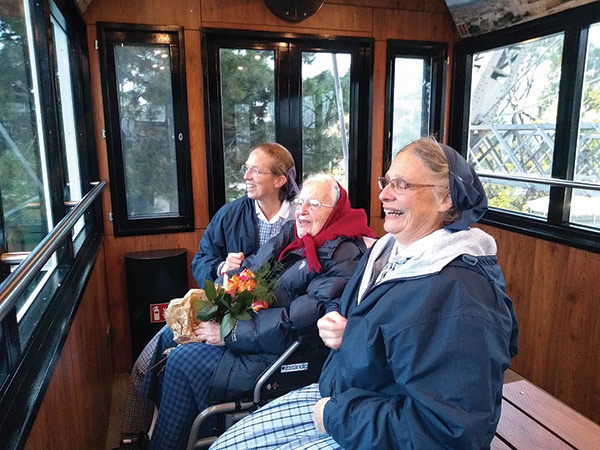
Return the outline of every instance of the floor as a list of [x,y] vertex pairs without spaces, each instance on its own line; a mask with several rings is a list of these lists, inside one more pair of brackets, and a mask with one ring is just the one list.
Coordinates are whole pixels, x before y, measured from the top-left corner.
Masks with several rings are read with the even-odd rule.
[[130,375],[127,373],[123,373],[114,375],[113,387],[111,399],[111,408],[109,426],[107,434],[106,449],[109,450],[119,446],[120,436],[120,427],[121,417],[126,395]]

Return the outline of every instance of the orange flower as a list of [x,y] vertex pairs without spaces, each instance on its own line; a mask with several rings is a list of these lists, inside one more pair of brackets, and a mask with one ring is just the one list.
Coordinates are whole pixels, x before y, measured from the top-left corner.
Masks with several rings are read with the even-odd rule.
[[236,274],[231,277],[231,278],[226,274],[224,274],[223,284],[223,288],[227,294],[231,295],[233,297],[238,290],[239,288],[240,280],[238,275]]
[[269,303],[266,301],[256,300],[252,303],[251,307],[254,312],[257,312],[263,309],[265,309],[269,308]]
[[237,286],[237,293],[242,292],[246,290],[252,291],[256,285],[256,281],[252,272],[245,268],[239,275],[239,282]]

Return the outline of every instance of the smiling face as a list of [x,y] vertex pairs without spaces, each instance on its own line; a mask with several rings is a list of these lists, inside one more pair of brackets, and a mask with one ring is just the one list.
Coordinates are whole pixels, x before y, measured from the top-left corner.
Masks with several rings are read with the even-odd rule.
[[[443,224],[443,213],[451,207],[452,203],[448,192],[440,194],[439,188],[431,187],[421,187],[408,189],[404,191],[393,189],[390,184],[381,191],[379,197],[382,202],[385,215],[384,229],[393,235],[397,242],[405,246],[441,228]],[[432,171],[416,156],[409,149],[399,153],[394,159],[386,176],[390,180],[401,179],[409,183],[444,185],[443,180],[438,179]]]
[[278,175],[271,173],[271,158],[259,148],[251,152],[246,162],[246,167],[251,168],[255,168],[261,173],[254,175],[249,171],[244,174],[244,178],[246,183],[247,194],[249,198],[259,201],[265,201],[272,197],[277,199],[279,196],[280,188],[285,185],[286,181],[285,175]]
[[311,199],[315,199],[325,205],[334,205],[337,194],[330,183],[325,181],[313,181],[303,186],[298,198],[304,201],[303,205],[296,207],[295,212],[296,227],[297,235],[301,238],[307,234],[314,236],[319,233],[334,208],[325,206],[317,209],[311,209],[305,200]]

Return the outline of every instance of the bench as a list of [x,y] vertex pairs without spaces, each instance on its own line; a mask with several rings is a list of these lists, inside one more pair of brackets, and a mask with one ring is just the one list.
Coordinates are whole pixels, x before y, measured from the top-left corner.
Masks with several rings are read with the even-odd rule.
[[510,449],[525,450],[544,450],[565,449],[596,450],[600,449],[600,426],[580,414],[543,390],[512,372],[507,374],[503,390],[502,412],[496,434],[491,446],[491,450],[506,450]]

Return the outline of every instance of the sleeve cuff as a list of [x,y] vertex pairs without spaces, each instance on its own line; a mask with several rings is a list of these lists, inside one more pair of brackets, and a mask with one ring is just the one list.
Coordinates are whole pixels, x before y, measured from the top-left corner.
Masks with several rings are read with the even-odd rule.
[[325,405],[330,400],[330,396],[325,398],[321,398],[315,405],[313,413],[313,418],[316,429],[322,434],[327,434],[324,425],[324,417],[323,417]]

